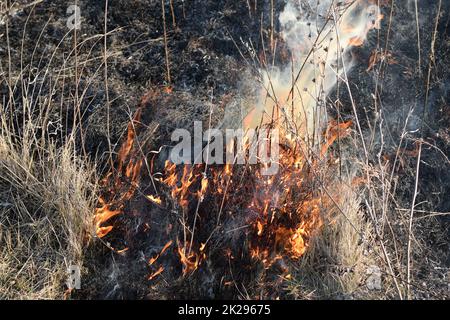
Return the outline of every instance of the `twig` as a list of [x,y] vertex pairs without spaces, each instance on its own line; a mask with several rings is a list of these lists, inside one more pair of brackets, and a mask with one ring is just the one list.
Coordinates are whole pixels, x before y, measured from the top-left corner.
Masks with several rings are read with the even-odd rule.
[[110,102],[108,82],[108,65],[107,58],[108,60],[107,47],[107,26],[108,4],[108,0],[105,1],[104,22],[104,81],[106,101],[106,107],[107,115],[106,124],[107,136],[109,156],[109,161],[112,169],[113,168],[112,149],[111,145],[110,128]]
[[170,0],[170,7],[172,19],[172,22],[174,30],[177,28],[175,13],[174,11],[173,0]]
[[418,191],[418,185],[420,170],[420,165],[422,149],[422,143],[419,143],[419,151],[417,161],[416,170],[416,174],[414,192],[411,208],[409,222],[408,233],[407,256],[407,298],[409,299],[411,298],[410,293],[410,283],[411,275],[410,277],[411,269],[411,253],[412,231],[412,222],[413,220],[415,203]]
[[418,11],[418,0],[415,0],[415,14],[416,22],[417,36],[418,54],[418,65],[419,73],[423,72],[422,71],[421,66],[421,51],[420,32],[419,24]]
[[169,61],[169,57],[168,44],[167,37],[166,22],[165,7],[164,0],[161,0],[162,10],[163,25],[164,41],[165,53],[166,73],[167,71],[166,77],[167,83],[170,87],[171,82],[171,78]]
[[434,62],[435,56],[435,45],[437,34],[437,30],[440,18],[440,14],[441,10],[442,0],[439,0],[438,11],[436,17],[434,31],[431,43],[431,50],[429,60],[429,65],[426,86],[426,91],[424,107],[422,119],[421,130],[421,138],[419,141],[419,150],[416,167],[415,188],[412,202],[410,215],[409,222],[408,239],[407,252],[407,296],[409,300],[411,297],[410,287],[411,259],[411,253],[412,231],[412,223],[414,215],[414,210],[418,189],[418,183],[420,172],[420,168],[422,147],[424,135],[424,130],[426,118],[426,114],[429,95],[429,91],[431,78],[431,74]]

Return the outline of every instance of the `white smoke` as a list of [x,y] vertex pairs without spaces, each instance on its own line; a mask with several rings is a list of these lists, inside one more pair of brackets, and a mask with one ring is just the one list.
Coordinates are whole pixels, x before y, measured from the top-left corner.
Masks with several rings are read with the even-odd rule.
[[362,45],[370,29],[378,28],[380,19],[379,8],[368,0],[349,1],[319,0],[289,0],[279,18],[282,37],[292,54],[292,61],[283,67],[274,67],[268,70],[261,70],[264,87],[261,91],[261,95],[257,104],[244,120],[244,128],[254,128],[274,121],[280,129],[284,131],[284,136],[290,140],[307,140],[319,133],[324,124],[324,112],[322,106],[326,97],[341,78],[350,70],[352,63],[349,52],[353,46]]

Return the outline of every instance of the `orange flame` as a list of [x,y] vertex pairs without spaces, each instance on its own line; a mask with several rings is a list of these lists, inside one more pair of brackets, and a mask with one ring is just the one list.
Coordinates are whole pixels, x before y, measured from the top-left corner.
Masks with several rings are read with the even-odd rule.
[[180,257],[180,260],[183,265],[183,275],[185,275],[189,274],[193,272],[198,268],[200,261],[200,256],[196,254],[193,250],[190,252],[185,252],[190,250],[187,250],[188,245],[183,246],[182,248],[179,244],[178,247],[178,253]]
[[[122,214],[123,203],[132,197],[139,183],[141,167],[143,163],[142,159],[134,160],[132,152],[136,137],[136,125],[140,122],[142,107],[140,107],[136,113],[132,121],[128,124],[127,131],[127,139],[122,145],[118,153],[118,162],[117,173],[114,177],[113,171],[109,172],[101,182],[105,186],[112,183],[111,195],[114,197],[119,195],[118,199],[113,199],[108,202],[101,197],[99,199],[100,207],[96,208],[94,215],[94,222],[97,237],[103,238],[113,230],[113,226],[101,226],[115,216]],[[126,181],[122,181],[125,176]],[[146,98],[144,96],[143,102]],[[114,210],[110,208],[116,208]]]
[[160,197],[158,197],[151,195],[149,195],[145,197],[147,198],[147,199],[152,202],[156,204],[161,205],[162,203],[162,201]]
[[157,261],[160,256],[172,245],[173,241],[169,241],[163,248],[160,253],[155,256],[154,258],[150,258],[148,262],[148,263],[150,266],[153,265],[155,261]]
[[159,275],[164,271],[164,267],[162,266],[160,266],[159,269],[148,277],[148,280],[152,280]]
[[[252,224],[256,237],[250,249],[251,256],[260,260],[267,268],[285,254],[294,259],[298,259],[304,255],[315,232],[320,229],[323,224],[322,213],[320,205],[326,201],[318,195],[305,194],[303,199],[297,199],[297,193],[305,188],[304,183],[312,179],[307,172],[314,171],[314,167],[306,171],[304,167],[320,165],[320,161],[313,161],[309,165],[305,157],[295,152],[290,148],[281,148],[280,161],[280,172],[274,177],[263,177],[258,170],[254,171],[256,184],[254,188],[253,198],[247,207],[259,215]],[[201,201],[207,195],[220,198],[223,208],[227,189],[239,193],[239,189],[245,186],[240,179],[232,180],[233,166],[229,165],[209,167],[208,178],[200,165],[193,166],[185,165],[178,169],[175,164],[166,161],[165,168],[165,178],[160,181],[168,187],[171,196],[182,208],[186,209],[191,201]],[[178,252],[183,268],[183,274],[187,275],[196,270],[201,262],[206,256],[205,242],[199,244],[200,249],[196,251],[187,244],[178,246]],[[336,139],[343,138],[348,134],[352,122],[347,122],[339,124],[332,122],[326,130],[322,145],[319,149],[320,158],[325,156],[329,148]],[[198,186],[197,192],[194,186]]]

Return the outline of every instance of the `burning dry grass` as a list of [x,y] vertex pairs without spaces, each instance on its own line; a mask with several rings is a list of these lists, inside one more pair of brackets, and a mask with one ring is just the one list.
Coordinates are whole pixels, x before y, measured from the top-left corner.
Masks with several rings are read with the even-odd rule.
[[[108,174],[105,180],[105,197],[100,199],[100,206],[96,211],[97,235],[109,243],[127,239],[125,247],[108,246],[121,255],[127,255],[129,250],[142,250],[142,243],[136,248],[135,239],[142,238],[142,234],[156,229],[162,236],[147,242],[148,247],[160,247],[156,254],[146,257],[151,271],[146,278],[153,285],[164,283],[167,278],[183,281],[199,273],[223,274],[221,282],[224,292],[237,287],[237,294],[243,298],[274,298],[285,295],[284,286],[290,297],[305,297],[305,285],[319,297],[334,297],[338,294],[351,296],[362,287],[364,265],[362,251],[369,245],[362,242],[369,229],[350,182],[335,174],[339,162],[329,149],[338,138],[342,141],[350,132],[351,122],[340,124],[332,122],[315,150],[303,151],[284,145],[280,146],[280,171],[274,176],[262,177],[258,165],[176,165],[167,160],[160,173],[153,153],[147,161],[140,151],[139,135],[135,131],[140,120],[141,108],[128,128],[128,135],[120,150],[117,169]],[[151,184],[146,172],[139,171],[143,162],[149,163],[156,187]],[[150,223],[148,217],[156,216],[155,210],[164,209],[165,220],[155,219]],[[129,224],[130,216],[138,217],[138,224]],[[133,209],[132,202],[147,204]],[[235,268],[249,270],[246,275],[240,270],[232,272]]]
[[[411,185],[402,185],[400,169],[411,170],[404,147],[411,135],[403,130],[396,155],[388,155],[367,142],[359,123],[346,72],[336,77],[347,86],[354,111],[354,127],[349,122],[331,126],[324,138],[322,130],[317,129],[322,145],[315,145],[315,156],[299,159],[286,148],[283,169],[275,180],[261,178],[255,169],[227,166],[179,166],[153,167],[154,152],[147,153],[149,146],[142,142],[151,138],[137,135],[134,126],[141,122],[139,116],[129,123],[127,136],[102,186],[107,197],[97,198],[97,172],[102,171],[86,157],[79,156],[79,150],[85,148],[74,142],[79,133],[76,120],[71,136],[62,138],[49,134],[52,95],[39,93],[39,104],[26,94],[32,89],[40,92],[37,84],[46,81],[56,88],[62,82],[75,80],[77,92],[79,76],[90,83],[105,66],[107,49],[93,75],[86,69],[81,77],[71,57],[53,69],[50,64],[41,70],[45,75],[24,80],[27,70],[20,70],[16,79],[14,65],[2,65],[2,81],[8,82],[8,94],[1,100],[0,153],[0,298],[47,299],[62,298],[67,288],[63,285],[69,265],[83,265],[91,233],[96,228],[98,238],[90,243],[106,244],[112,251],[89,247],[89,271],[83,279],[87,285],[84,296],[115,297],[116,290],[137,290],[131,296],[159,298],[197,298],[199,290],[207,286],[205,297],[322,299],[327,298],[391,298],[420,297],[413,292],[429,293],[425,280],[438,287],[444,281],[431,279],[432,268],[440,269],[439,257],[445,256],[426,243],[430,235],[443,248],[448,248],[448,241],[434,216],[414,217],[420,211],[408,208],[409,202],[399,196],[397,189],[412,189]],[[161,118],[155,117],[164,127],[172,119],[173,126],[194,112],[186,107],[187,103],[196,104],[195,97],[184,92],[185,99],[175,109],[167,104],[177,104],[169,99],[155,105],[160,109],[169,108]],[[303,81],[306,85],[294,91],[297,100],[305,92],[322,92],[309,104],[324,103],[331,86],[312,75],[322,68],[311,64],[311,78]],[[382,286],[368,290],[368,270],[379,269]],[[64,102],[78,109],[88,93],[81,90]],[[357,172],[337,175],[338,168],[348,155],[343,151],[349,146],[352,158],[340,171]],[[168,42],[173,40],[164,34],[167,76],[170,83]],[[289,102],[288,93],[269,100],[268,108],[279,107],[277,98]],[[113,255],[111,266],[104,268],[105,258],[105,251]],[[380,130],[370,134],[383,140],[386,135],[380,122]],[[292,92],[291,71],[288,67],[287,92]],[[350,139],[332,128],[341,127],[350,132]],[[362,45],[360,38],[347,41],[349,46]],[[275,91],[272,87],[261,94],[266,100]],[[54,79],[45,79],[50,70],[59,70]],[[107,138],[109,143],[109,100],[107,102]],[[117,278],[124,273],[126,288],[122,288]],[[75,62],[86,64],[90,56],[77,59],[75,50]],[[368,72],[375,69],[376,55],[369,64]],[[163,95],[172,96],[181,93],[169,90]],[[67,122],[60,113],[54,121]],[[150,181],[156,170],[161,170],[157,179]],[[80,110],[75,110],[73,116],[82,118]],[[106,285],[100,282],[108,276],[110,280]],[[92,282],[100,288],[90,291]],[[108,92],[108,79],[102,79]],[[335,144],[339,144],[339,152],[334,153]],[[427,255],[427,261],[423,263],[421,255]],[[416,283],[423,278],[425,285]],[[358,135],[350,129],[358,128]],[[111,152],[115,146],[107,145]]]
[[291,280],[287,284],[287,289],[290,294],[297,299],[350,298],[370,298],[371,294],[367,289],[365,285],[367,267],[374,263],[374,258],[370,251],[373,244],[370,240],[371,227],[367,222],[360,206],[360,198],[356,196],[350,185],[352,181],[348,180],[346,184],[341,184],[339,190],[339,196],[330,216],[333,217],[325,223],[320,233],[314,238],[309,251],[299,265]]

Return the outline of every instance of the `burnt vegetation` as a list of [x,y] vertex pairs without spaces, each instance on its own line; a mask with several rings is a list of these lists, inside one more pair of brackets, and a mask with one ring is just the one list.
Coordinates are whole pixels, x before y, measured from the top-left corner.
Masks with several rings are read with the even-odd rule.
[[[292,1],[270,0],[203,0],[73,1],[80,10],[80,28],[71,30],[67,1],[8,0],[0,2],[0,299],[221,299],[449,299],[450,130],[450,60],[450,7],[447,1],[394,1],[358,0],[361,6],[380,6],[379,27],[368,26],[366,39],[350,39],[347,64],[335,66],[338,70],[347,68],[330,90],[312,97],[325,119],[320,129],[314,129],[315,144],[280,141],[280,170],[272,177],[261,176],[261,165],[173,165],[169,160],[172,131],[180,127],[192,133],[194,121],[202,121],[207,128],[235,128],[250,109],[259,103],[264,79],[275,68],[294,64],[296,54],[284,36],[280,15]],[[298,1],[308,19],[325,20],[333,26],[333,10],[318,18],[317,1]],[[66,283],[68,267],[81,267],[81,289],[69,289]],[[281,108],[270,127],[290,125]],[[315,24],[307,23],[305,35],[313,40]],[[288,96],[313,92],[293,86]],[[278,98],[266,88],[266,99],[279,106]],[[309,85],[317,87],[321,77],[314,77]]]

